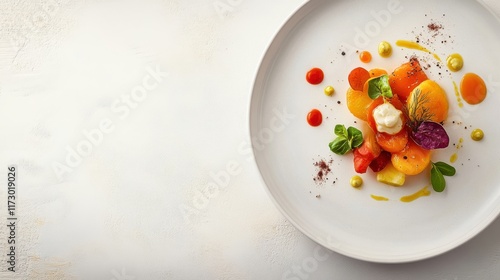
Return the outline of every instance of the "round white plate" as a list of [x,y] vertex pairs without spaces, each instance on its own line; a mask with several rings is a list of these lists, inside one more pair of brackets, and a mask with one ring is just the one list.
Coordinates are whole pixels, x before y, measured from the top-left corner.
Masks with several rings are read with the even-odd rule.
[[[419,260],[443,253],[467,241],[493,221],[500,211],[500,188],[499,181],[500,151],[497,144],[500,134],[497,123],[500,118],[500,22],[484,7],[476,1],[396,1],[346,1],[312,0],[299,9],[281,28],[264,56],[256,77],[250,108],[250,128],[256,162],[269,193],[278,208],[296,227],[316,242],[334,251],[355,258],[369,261],[393,263]],[[398,188],[378,183],[371,171],[362,175],[365,184],[360,190],[350,187],[349,180],[354,174],[352,155],[338,156],[329,151],[328,143],[334,139],[333,128],[337,123],[362,128],[362,121],[356,121],[345,106],[345,93],[348,87],[347,76],[350,70],[356,67],[393,69],[408,60],[411,55],[417,55],[423,65],[431,65],[425,72],[448,92],[450,113],[445,125],[451,140],[449,148],[433,153],[433,161],[450,162],[450,158],[455,152],[459,158],[453,164],[457,170],[455,177],[446,177],[447,187],[443,193],[434,192],[410,203],[401,202],[399,198],[413,193],[430,184],[429,173],[409,178],[405,186]],[[488,96],[481,105],[459,107],[452,82],[460,83],[460,79],[466,72],[476,72],[487,82]],[[459,73],[450,73],[430,55],[423,52],[397,47],[394,43],[399,39],[414,41],[418,39],[422,44],[445,60],[448,55],[457,52],[465,59],[465,67]],[[331,162],[331,172],[321,185],[313,179],[318,170],[313,163],[322,159]],[[313,67],[321,67],[326,75],[322,84],[315,86],[308,84],[305,79],[306,72]],[[310,127],[306,121],[306,115],[314,107],[323,112],[324,121],[320,127]],[[380,41],[390,41],[394,49],[392,57],[385,59],[377,55],[377,46]],[[469,139],[472,128],[482,128],[486,136],[480,143]],[[370,64],[362,64],[358,58],[357,51],[369,50],[374,57]],[[337,90],[332,98],[323,94],[323,88],[330,84]],[[435,33],[427,28],[432,22],[443,27]],[[371,194],[387,197],[389,201],[375,201]],[[463,147],[457,149],[459,138],[463,138]]]

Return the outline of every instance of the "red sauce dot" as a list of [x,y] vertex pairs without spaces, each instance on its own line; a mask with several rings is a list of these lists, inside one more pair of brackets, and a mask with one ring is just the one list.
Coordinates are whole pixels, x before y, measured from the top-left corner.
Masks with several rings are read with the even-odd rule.
[[319,68],[313,68],[307,72],[306,77],[307,82],[314,85],[320,84],[323,80],[324,79],[324,75],[323,71]]
[[308,113],[307,117],[307,121],[309,124],[310,125],[314,127],[319,126],[322,122],[322,114],[319,110],[315,109],[313,109]]

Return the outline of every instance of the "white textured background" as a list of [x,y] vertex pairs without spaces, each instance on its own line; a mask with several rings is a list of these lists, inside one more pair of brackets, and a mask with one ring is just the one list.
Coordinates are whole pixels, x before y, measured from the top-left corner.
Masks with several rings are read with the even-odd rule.
[[[448,253],[431,259],[409,264],[385,265],[357,261],[328,251],[312,242],[285,220],[268,198],[251,158],[247,125],[248,105],[254,75],[267,46],[280,26],[304,1],[300,0],[255,1],[235,0],[125,0],[0,0],[0,169],[15,163],[19,169],[17,248],[17,273],[6,272],[6,187],[0,188],[0,279],[346,279],[500,279],[500,223],[499,219],[471,241]],[[69,150],[78,148],[85,140],[84,133],[97,130],[104,121],[109,129],[92,145],[87,157],[73,160],[74,166],[58,179],[53,169],[54,162],[65,164]],[[214,177],[227,172],[232,173],[214,189]],[[141,88],[147,87],[138,100],[127,101],[133,93],[139,94]],[[6,171],[0,171],[1,179],[5,181]]]

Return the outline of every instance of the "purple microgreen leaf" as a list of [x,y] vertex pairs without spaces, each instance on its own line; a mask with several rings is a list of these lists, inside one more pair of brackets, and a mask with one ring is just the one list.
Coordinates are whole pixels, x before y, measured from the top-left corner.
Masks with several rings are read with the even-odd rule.
[[449,137],[446,132],[444,128],[441,124],[435,122],[423,121],[417,128],[417,129],[412,131],[411,137],[415,142],[417,144],[423,148],[428,150],[446,148],[449,144]]

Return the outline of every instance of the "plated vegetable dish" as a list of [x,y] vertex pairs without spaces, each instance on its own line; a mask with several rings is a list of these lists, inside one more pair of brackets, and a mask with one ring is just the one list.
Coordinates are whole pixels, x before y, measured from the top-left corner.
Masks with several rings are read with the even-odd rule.
[[[362,178],[358,175],[370,172],[375,173],[377,181],[394,186],[404,186],[407,176],[419,175],[425,171],[430,172],[430,182],[435,192],[443,192],[446,186],[445,176],[455,176],[456,170],[452,165],[441,159],[434,159],[434,150],[445,149],[450,146],[450,138],[444,126],[449,114],[450,103],[448,95],[438,82],[429,78],[418,57],[414,55],[394,69],[372,68],[356,67],[350,71],[347,78],[349,86],[345,95],[348,110],[353,116],[362,121],[355,126],[347,127],[343,124],[336,124],[333,129],[334,135],[328,146],[332,153],[342,156],[352,156],[355,173],[350,182],[353,187],[358,188],[362,185]],[[479,105],[486,97],[486,85],[480,76],[473,73],[465,73],[462,78],[459,89],[454,82],[456,93],[469,105]],[[448,56],[445,64],[451,72],[458,72],[463,68],[464,61],[461,55],[456,53]],[[310,84],[317,85],[321,83],[325,75],[320,68],[312,68],[306,75],[306,79]],[[398,40],[395,45],[419,50],[433,55],[435,59],[441,62],[440,58],[415,42]],[[319,110],[313,109],[306,118],[311,126],[321,126],[322,116]],[[394,49],[389,42],[383,41],[378,45],[378,52],[381,57],[390,57]],[[479,141],[485,136],[481,129],[475,129],[471,134],[472,140]],[[368,63],[372,56],[368,51],[361,51],[359,57],[361,62]],[[333,86],[327,86],[323,92],[330,97],[334,92]],[[428,191],[425,187],[417,195],[428,195]],[[377,200],[385,200],[378,197],[372,197]],[[404,198],[410,200],[412,196]],[[463,106],[460,100],[459,107]]]

